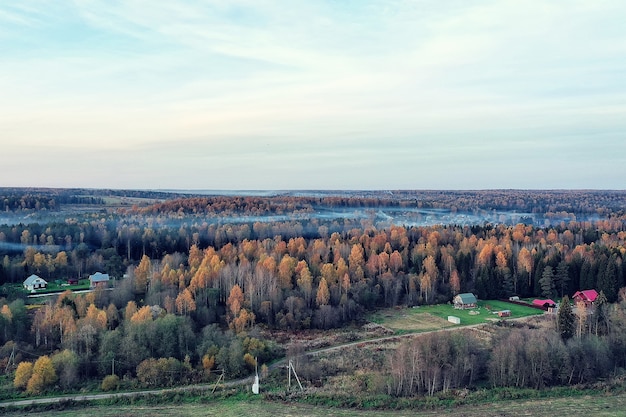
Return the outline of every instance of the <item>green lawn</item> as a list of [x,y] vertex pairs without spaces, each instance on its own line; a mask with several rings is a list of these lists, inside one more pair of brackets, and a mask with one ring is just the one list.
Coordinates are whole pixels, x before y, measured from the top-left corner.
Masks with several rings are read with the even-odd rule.
[[448,321],[448,316],[455,316],[461,319],[461,326],[485,323],[502,319],[493,313],[502,310],[510,310],[512,315],[508,318],[501,318],[504,320],[544,314],[541,310],[496,300],[478,301],[478,308],[463,310],[454,309],[452,304],[444,304],[396,309],[387,309],[378,311],[370,316],[369,320],[400,333],[407,332],[417,332],[441,329],[445,327],[456,326]]
[[494,313],[501,310],[510,310],[512,315],[508,318],[501,318],[504,320],[544,314],[544,311],[532,308],[518,305],[496,300],[490,300],[482,301],[478,301],[478,308],[474,309],[469,309],[463,310],[455,309],[453,305],[445,304],[430,306],[426,306],[420,307],[420,310],[445,319],[447,320],[448,316],[455,316],[461,318],[461,325],[468,325],[479,324],[501,319]]
[[[89,289],[90,285],[89,279],[82,279],[78,281],[78,284],[74,285],[67,285],[67,279],[62,279],[60,280],[52,280],[48,281],[48,285],[45,289],[35,290],[35,293],[40,294],[51,292],[61,292],[67,290],[77,291],[78,290],[85,290]],[[31,295],[31,292],[25,290],[21,284],[5,284],[10,285],[15,288],[13,289],[21,290]]]
[[21,293],[29,295],[34,294],[45,294],[49,293],[54,294],[69,290],[73,291],[86,290],[90,289],[90,283],[89,279],[82,279],[75,285],[64,285],[68,281],[64,279],[62,280],[53,280],[49,281],[46,289],[36,290],[33,292],[27,291],[22,284],[5,284],[0,287],[0,292],[17,294],[21,294]]
[[90,283],[88,279],[84,279],[79,281],[77,285],[62,285],[68,282],[65,280],[60,280],[57,282],[53,281],[49,282],[47,288],[44,290],[36,290],[37,293],[56,292],[68,290],[76,291],[77,290],[86,290],[90,288]]

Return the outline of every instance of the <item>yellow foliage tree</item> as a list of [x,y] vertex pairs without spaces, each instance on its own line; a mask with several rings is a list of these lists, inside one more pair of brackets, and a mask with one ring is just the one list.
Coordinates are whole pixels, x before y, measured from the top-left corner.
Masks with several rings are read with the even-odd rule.
[[227,300],[227,304],[232,315],[234,317],[238,316],[243,304],[244,299],[243,292],[238,284],[237,284],[232,287],[229,296]]
[[245,362],[249,369],[255,369],[256,363],[257,363],[255,358],[249,353],[245,353],[243,358]]
[[204,370],[208,375],[215,365],[215,356],[204,355],[202,359],[202,365]]
[[298,288],[302,291],[306,303],[310,306],[312,302],[312,295],[313,289],[312,285],[313,279],[307,264],[305,261],[300,261],[297,269],[300,269],[299,274],[297,281]]
[[341,257],[340,256],[336,263],[336,273],[338,278],[342,278],[345,274],[348,274],[349,270],[348,266],[345,260]]
[[455,295],[459,293],[461,288],[460,281],[460,277],[458,272],[455,268],[451,273],[450,278],[450,285],[453,291],[454,296]]
[[239,315],[232,320],[230,324],[230,328],[237,334],[241,333],[243,331],[250,326],[254,325],[256,317],[254,313],[244,308],[240,310]]
[[188,261],[191,271],[194,273],[200,265],[202,261],[203,257],[203,254],[196,244],[195,244],[190,247]]
[[178,295],[175,302],[176,306],[177,312],[182,315],[186,315],[191,312],[196,310],[196,304],[194,300],[193,296],[189,290],[190,289],[186,289]]
[[135,268],[134,275],[134,289],[136,294],[145,294],[147,290],[150,272],[152,267],[150,258],[144,254],[139,265]]
[[489,266],[491,265],[491,261],[493,254],[493,247],[491,243],[486,243],[480,252],[478,256],[478,262],[479,266]]
[[507,268],[507,261],[506,254],[501,251],[497,253],[496,258],[496,264],[497,266],[501,271]]
[[278,275],[280,287],[284,289],[292,289],[292,279],[297,263],[296,259],[288,255],[284,255],[278,267]]
[[361,270],[364,266],[364,252],[363,248],[360,244],[356,244],[352,246],[350,254],[348,260],[349,268],[351,273],[355,274],[357,267],[361,267]]
[[32,394],[38,394],[45,388],[55,383],[57,379],[57,376],[51,359],[46,355],[39,357],[33,366],[32,375],[27,384],[26,391]]
[[94,304],[90,304],[87,310],[87,313],[85,317],[85,320],[94,326],[97,330],[102,330],[106,328],[107,320],[107,316],[105,311],[97,308]]
[[30,394],[40,394],[43,389],[45,385],[44,384],[43,378],[41,375],[37,374],[33,374],[29,380],[28,381],[26,388],[26,392]]
[[148,306],[144,306],[135,313],[130,319],[131,323],[141,323],[145,322],[153,320],[152,319],[152,309]]
[[16,370],[14,380],[14,387],[22,389],[25,388],[32,375],[33,368],[33,364],[30,362],[20,362]]
[[138,310],[137,304],[133,301],[129,301],[126,306],[124,312],[124,316],[125,320],[130,321],[131,319]]
[[316,303],[318,306],[327,305],[329,302],[330,298],[330,294],[326,279],[321,277],[317,292],[316,299]]
[[389,266],[393,273],[397,274],[399,270],[401,270],[403,266],[403,260],[401,255],[396,249],[390,256],[389,262]]

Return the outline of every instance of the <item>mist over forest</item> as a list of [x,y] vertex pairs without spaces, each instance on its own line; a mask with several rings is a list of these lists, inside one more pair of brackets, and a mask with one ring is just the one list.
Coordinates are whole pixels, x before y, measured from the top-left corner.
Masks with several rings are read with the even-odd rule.
[[[570,358],[520,380],[509,375],[522,375],[504,362],[506,355],[531,356],[537,352],[503,352],[469,338],[463,348],[458,339],[428,339],[465,353],[445,356],[452,373],[448,382],[411,385],[403,368],[373,370],[389,382],[376,389],[407,396],[488,382],[496,386],[539,387],[597,381],[626,366],[625,316],[626,282],[626,192],[585,190],[369,191],[218,192],[0,188],[0,367],[10,370],[11,352],[18,348],[18,361],[29,363],[29,356],[50,356],[63,376],[47,385],[69,389],[84,381],[111,377],[109,364],[123,358],[114,371],[136,385],[158,386],[211,380],[213,369],[223,369],[235,378],[255,370],[255,358],[267,362],[285,355],[285,348],[272,337],[273,332],[308,332],[363,325],[366,316],[378,310],[451,303],[456,294],[472,292],[481,300],[542,297],[562,300],[580,290],[597,289],[607,309],[580,324],[565,337],[555,328],[531,336],[551,340],[541,354]],[[110,288],[80,294],[65,290],[68,281],[85,280],[97,271],[111,276]],[[21,285],[32,274],[49,281],[59,297],[37,302]],[[594,371],[578,369],[574,359],[582,350],[609,360],[594,365]],[[20,392],[41,392],[42,387],[30,390],[25,378],[14,388]],[[523,333],[493,336],[499,340],[531,337]],[[380,362],[405,363],[392,354]],[[395,353],[401,356],[414,349],[408,345]],[[457,360],[460,354],[472,356],[471,362]],[[423,354],[443,358],[436,349]],[[462,368],[472,363],[471,377]],[[178,380],[158,376],[180,375]]]
[[218,200],[222,198],[259,198],[274,199],[278,202],[289,197],[295,202],[301,201],[302,206],[294,210],[280,209],[280,214],[270,211],[256,216],[246,212],[231,211],[227,213],[208,212],[205,221],[219,224],[288,221],[300,221],[304,223],[314,220],[367,220],[376,225],[384,227],[392,224],[409,226],[458,225],[506,224],[511,225],[522,223],[540,226],[547,226],[569,221],[594,221],[620,212],[626,203],[624,193],[619,191],[524,191],[520,190],[452,191],[283,191],[169,190],[165,191],[79,190],[3,189],[3,194],[0,198],[0,224],[45,223],[64,220],[69,213],[65,210],[71,206],[70,212],[79,215],[107,211],[105,197],[119,198],[116,206],[127,207],[138,203],[131,198],[139,198],[142,205],[181,198],[205,197]]

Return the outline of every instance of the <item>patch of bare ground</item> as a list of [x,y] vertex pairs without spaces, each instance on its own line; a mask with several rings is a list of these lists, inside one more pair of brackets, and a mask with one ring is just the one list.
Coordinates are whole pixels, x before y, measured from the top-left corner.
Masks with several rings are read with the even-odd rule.
[[[426,312],[409,308],[395,308],[380,311],[373,315],[375,321],[384,323],[385,327],[394,331],[401,331],[420,332],[440,329],[454,326],[454,324],[442,318]],[[417,315],[416,311],[421,311]]]
[[309,351],[358,341],[378,338],[392,335],[394,331],[381,325],[374,323],[367,323],[361,326],[353,326],[341,329],[321,330],[285,331],[269,331],[265,332],[264,337],[273,340],[288,351],[297,344],[298,350]]

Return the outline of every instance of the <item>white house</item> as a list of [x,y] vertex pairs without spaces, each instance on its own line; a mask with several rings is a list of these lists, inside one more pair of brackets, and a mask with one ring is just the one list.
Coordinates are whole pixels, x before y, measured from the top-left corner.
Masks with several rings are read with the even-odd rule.
[[24,288],[28,290],[29,291],[33,291],[37,289],[45,289],[47,286],[47,282],[43,279],[38,276],[33,274],[33,275],[29,276],[23,283]]

